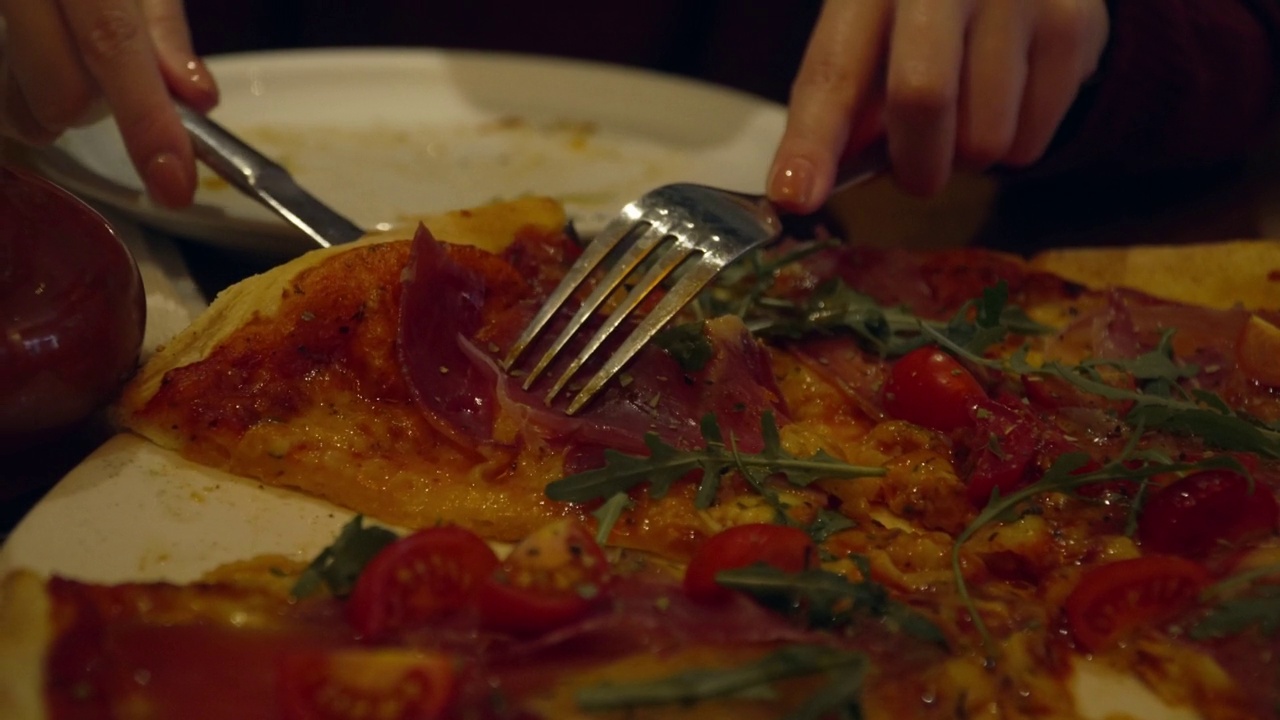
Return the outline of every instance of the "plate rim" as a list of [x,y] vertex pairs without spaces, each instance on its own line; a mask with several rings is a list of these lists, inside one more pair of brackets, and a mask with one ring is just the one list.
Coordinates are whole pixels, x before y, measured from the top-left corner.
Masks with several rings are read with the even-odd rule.
[[[445,70],[450,63],[473,67],[485,66],[496,71],[514,68],[549,76],[563,75],[618,80],[647,92],[679,93],[690,97],[711,98],[769,116],[780,128],[785,121],[786,107],[775,101],[740,89],[703,79],[640,66],[555,55],[433,47],[381,46],[351,46],[347,47],[270,49],[211,54],[202,58],[215,75],[316,71],[325,65],[339,64],[354,68],[398,67],[407,69],[438,67]],[[86,199],[116,209],[140,224],[186,239],[251,254],[277,255],[265,245],[278,242],[281,255],[293,255],[314,247],[306,237],[283,221],[246,215],[218,203],[198,200],[189,208],[177,210],[157,204],[143,193],[140,180],[136,186],[123,184],[81,162],[67,146],[80,133],[95,131],[114,120],[109,117],[67,132],[48,146],[30,149],[29,161],[40,173]],[[210,116],[217,119],[220,111],[215,108]],[[229,97],[224,82],[224,101]]]

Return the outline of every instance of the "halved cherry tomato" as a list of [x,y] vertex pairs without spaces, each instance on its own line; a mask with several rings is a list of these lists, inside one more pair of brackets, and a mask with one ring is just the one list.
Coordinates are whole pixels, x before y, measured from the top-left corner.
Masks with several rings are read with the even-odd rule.
[[966,466],[967,495],[976,506],[984,506],[996,490],[1005,495],[1026,483],[1028,470],[1036,460],[1040,439],[1033,419],[1016,410],[998,402],[988,401],[974,412],[972,434],[967,438],[970,454]]
[[1088,650],[1095,651],[1109,647],[1137,627],[1158,623],[1171,619],[1190,606],[1210,579],[1209,571],[1195,562],[1175,556],[1152,555],[1109,563],[1086,571],[1065,601],[1065,610],[1069,628],[1079,644]]
[[453,660],[444,654],[403,649],[378,649],[347,648],[327,651],[319,650],[295,653],[284,656],[279,664],[277,682],[281,714],[284,720],[353,720],[374,717],[390,720],[432,720],[449,716],[450,705],[456,693],[456,673]]
[[537,634],[565,625],[585,615],[595,603],[604,598],[611,578],[608,560],[592,536],[581,524],[571,520],[560,520],[545,526],[527,536],[477,590],[476,600],[479,605],[484,626],[490,629],[520,635]]
[[368,563],[358,578],[346,607],[348,620],[362,637],[376,639],[458,610],[470,599],[474,590],[499,564],[498,557],[486,542],[471,531],[455,526],[439,526],[420,530],[387,546]]
[[894,363],[884,383],[882,400],[885,412],[892,417],[943,432],[947,432],[972,425],[972,409],[987,395],[972,374],[950,355],[936,347],[922,347],[908,353]]
[[1251,493],[1247,477],[1229,470],[1221,469],[1197,472],[1177,480],[1154,493],[1144,506],[1138,522],[1138,537],[1144,547],[1155,552],[1170,553],[1194,558],[1206,556],[1218,543],[1244,541],[1275,532],[1280,513],[1274,493],[1262,483],[1256,483]]
[[752,523],[729,528],[710,537],[699,546],[691,559],[684,576],[683,585],[686,594],[696,601],[710,603],[722,602],[731,597],[733,591],[719,584],[715,578],[719,572],[762,563],[789,573],[800,572],[812,566],[816,560],[816,549],[812,538],[802,530],[794,527],[762,523]]

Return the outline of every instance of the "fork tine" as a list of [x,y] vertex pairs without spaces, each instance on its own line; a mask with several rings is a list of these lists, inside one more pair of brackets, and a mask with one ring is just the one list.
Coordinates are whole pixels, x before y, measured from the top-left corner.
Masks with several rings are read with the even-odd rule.
[[[595,287],[556,338],[548,350],[544,352],[524,380],[523,387],[527,390],[557,356],[568,342],[585,324],[590,316],[636,267],[642,264],[669,233],[666,227],[651,223],[639,223],[648,226],[639,235]],[[614,222],[630,226],[624,236],[634,236],[637,229],[635,223]],[[551,396],[559,391],[558,386]]]
[[[652,291],[656,287],[694,252],[693,246],[683,237],[676,237],[676,243],[659,257],[629,292],[622,302],[613,310],[589,341],[583,347],[555,383],[546,396],[548,405],[613,332]],[[660,300],[654,311],[663,304]]]
[[[692,248],[684,239],[676,236],[675,241],[654,260],[640,280],[633,286],[624,298],[612,311],[588,342],[582,347],[545,396],[546,401],[549,405],[564,387],[615,330],[664,279],[690,255]],[[664,239],[668,233],[662,233]]]
[[696,262],[681,277],[637,327],[632,332],[574,398],[566,409],[567,414],[572,415],[589,402],[603,387],[636,353],[660,331],[664,325],[714,279],[722,266],[708,262]]
[[619,217],[606,225],[587,246],[509,350],[503,367],[509,372],[525,350],[540,333],[546,324],[560,309],[571,295],[616,247],[634,231],[634,219]]

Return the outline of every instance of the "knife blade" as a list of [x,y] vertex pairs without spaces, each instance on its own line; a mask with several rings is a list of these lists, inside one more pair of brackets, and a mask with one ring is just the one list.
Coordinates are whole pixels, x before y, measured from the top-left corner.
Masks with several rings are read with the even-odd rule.
[[192,140],[197,157],[221,177],[250,197],[260,202],[307,235],[321,248],[353,242],[366,234],[362,228],[309,193],[282,167],[259,152],[216,122],[184,105],[176,103],[177,111]]

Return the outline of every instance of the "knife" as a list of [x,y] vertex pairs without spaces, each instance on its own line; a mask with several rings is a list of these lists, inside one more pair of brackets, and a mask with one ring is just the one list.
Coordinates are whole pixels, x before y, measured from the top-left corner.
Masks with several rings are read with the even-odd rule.
[[182,122],[191,136],[197,157],[228,182],[250,197],[259,201],[310,237],[319,246],[325,248],[354,241],[366,234],[363,229],[319,200],[302,188],[284,168],[269,159],[214,121],[179,102],[176,107]]

